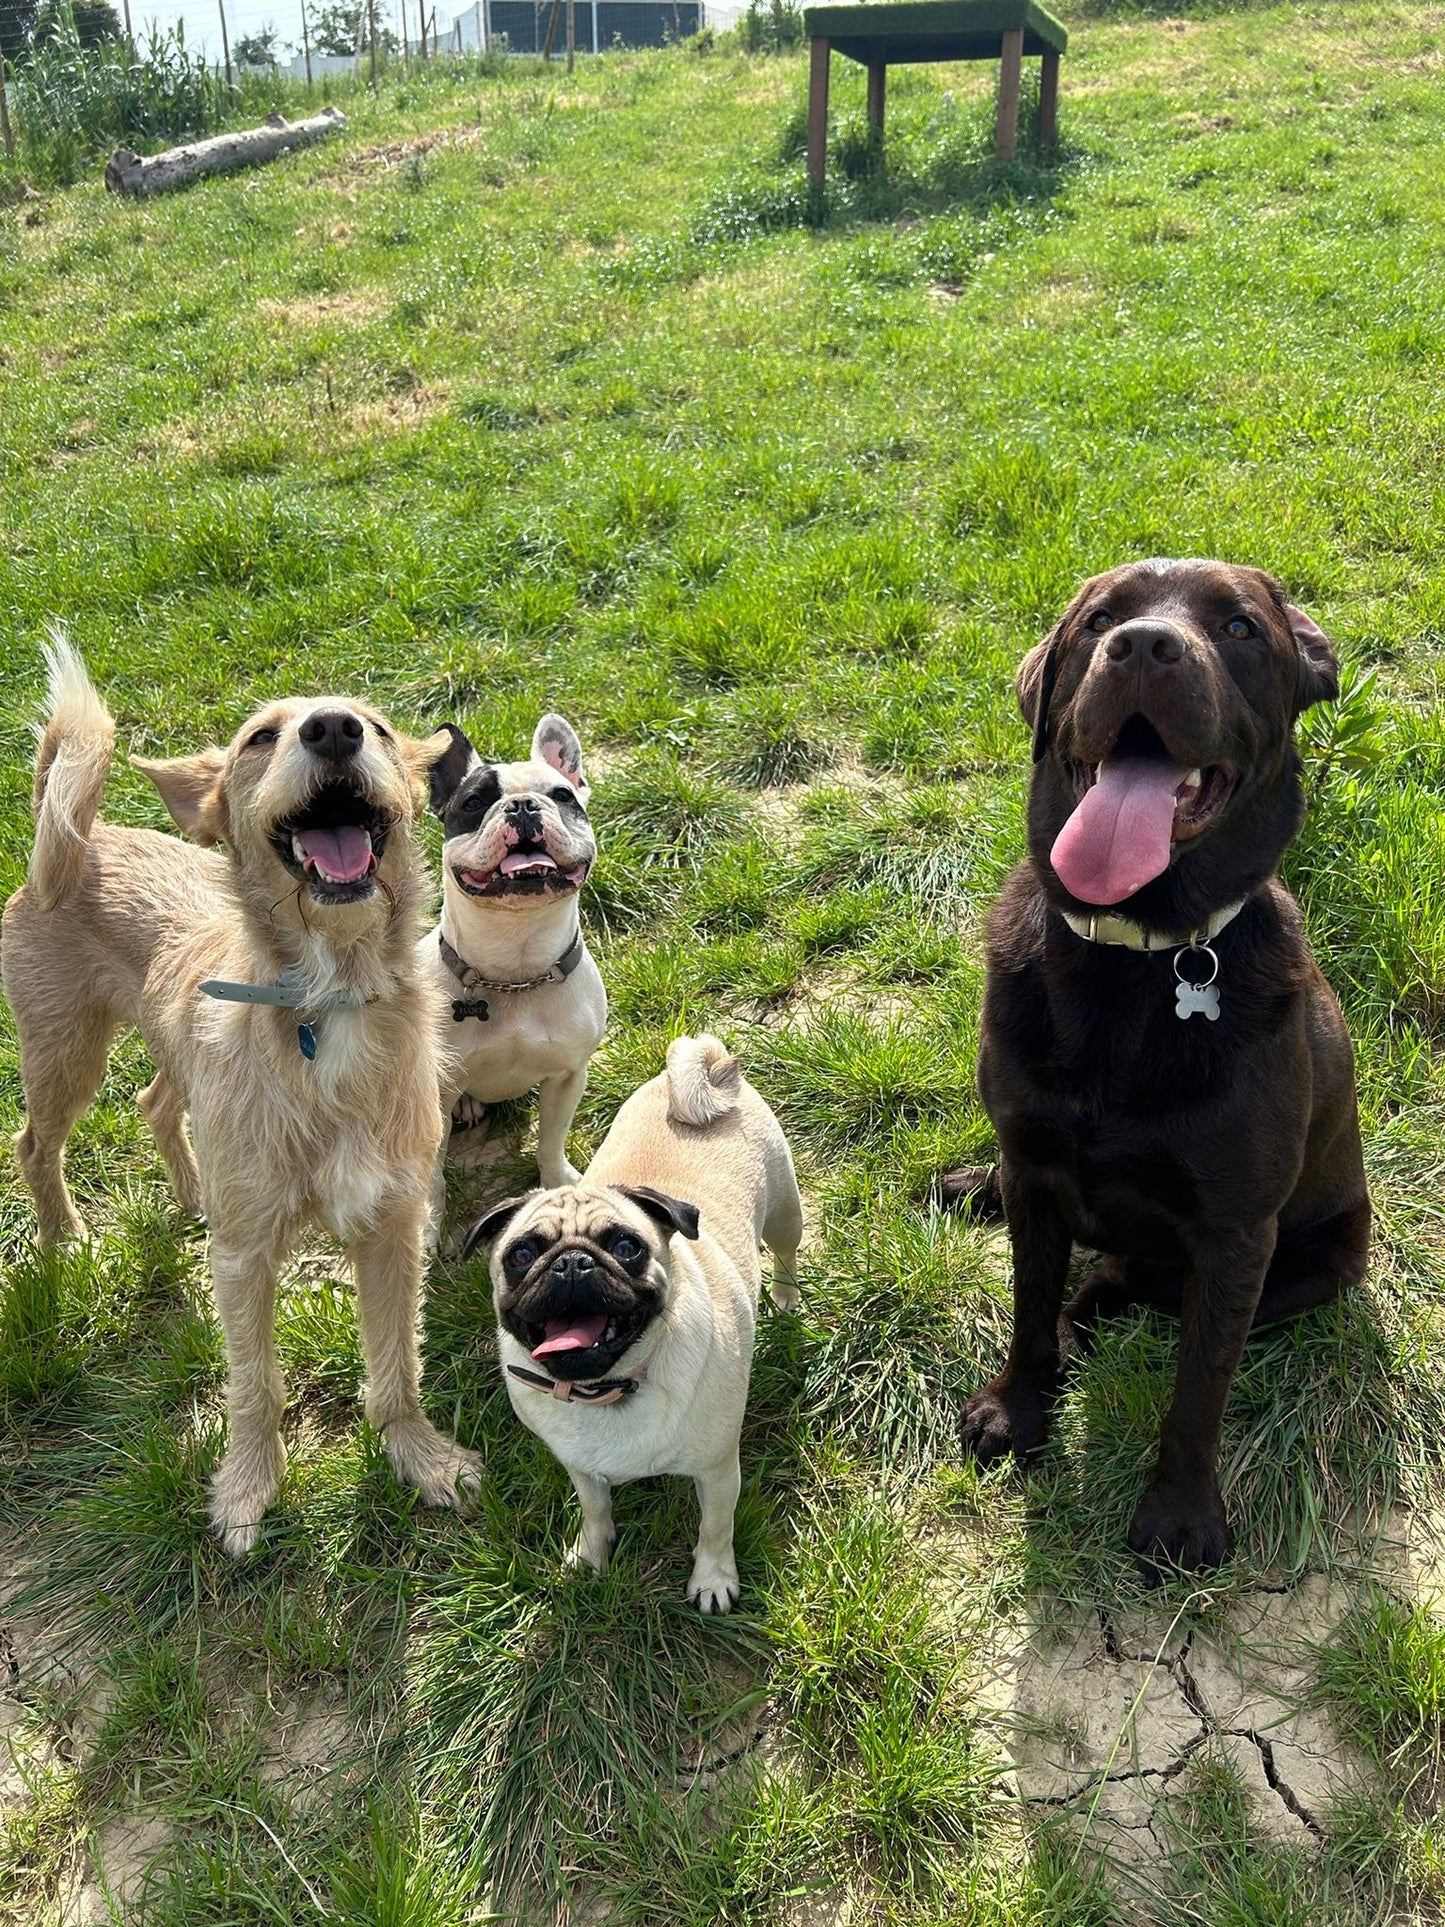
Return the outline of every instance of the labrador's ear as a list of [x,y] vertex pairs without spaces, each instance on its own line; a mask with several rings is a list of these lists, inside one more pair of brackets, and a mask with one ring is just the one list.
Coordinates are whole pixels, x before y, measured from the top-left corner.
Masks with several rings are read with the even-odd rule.
[[479,1245],[493,1243],[507,1223],[534,1193],[529,1192],[500,1201],[481,1216],[467,1231],[461,1249],[463,1259],[471,1257]]
[[1057,653],[1059,630],[1057,626],[1025,656],[1016,675],[1016,693],[1021,712],[1033,731],[1032,757],[1036,764],[1047,752],[1048,718],[1057,670]]
[[205,846],[227,839],[229,828],[222,782],[227,752],[212,746],[191,756],[159,760],[131,756],[130,762],[152,781],[182,834]]
[[693,1204],[677,1199],[650,1186],[638,1185],[618,1185],[613,1187],[641,1209],[656,1222],[690,1240],[696,1240],[699,1234],[699,1211]]
[[417,746],[420,762],[427,775],[430,807],[438,815],[442,814],[459,784],[469,769],[481,760],[464,732],[455,724],[448,722]]
[[1298,606],[1286,603],[1285,611],[1299,656],[1300,672],[1295,711],[1296,716],[1318,702],[1337,699],[1340,691],[1339,664],[1330,640],[1314,621]]

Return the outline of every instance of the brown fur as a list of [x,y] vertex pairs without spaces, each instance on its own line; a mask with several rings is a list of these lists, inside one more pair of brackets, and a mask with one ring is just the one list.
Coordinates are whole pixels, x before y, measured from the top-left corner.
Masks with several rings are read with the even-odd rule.
[[[16,1147],[46,1244],[85,1234],[63,1177],[64,1141],[101,1084],[111,1041],[124,1024],[140,1029],[158,1072],[140,1098],[183,1208],[210,1223],[212,1279],[227,1341],[229,1445],[212,1487],[211,1518],[229,1552],[253,1546],[285,1461],[279,1428],[285,1398],[272,1332],[277,1274],[305,1225],[318,1222],[344,1241],[355,1267],[367,1380],[366,1407],[398,1471],[432,1503],[451,1503],[474,1463],[425,1419],[419,1401],[418,1328],[428,1179],[440,1136],[434,995],[415,969],[415,946],[425,887],[411,828],[424,803],[424,772],[447,741],[409,742],[362,704],[290,700],[266,705],[228,746],[165,762],[139,762],[184,832],[226,851],[197,850],[173,837],[95,821],[115,730],[77,655],[59,640],[51,653],[51,701],[36,773],[37,838],[29,878],[3,912],[3,982],[18,1028],[28,1119]],[[325,900],[280,858],[269,834],[339,776],[390,826],[372,878],[348,901]],[[215,1001],[197,990],[203,978],[273,984],[287,967],[303,970],[312,995],[351,990],[371,1000],[315,1017],[316,1061],[297,1047],[298,1010]],[[298,732],[322,712],[360,720],[362,744],[346,763],[327,762]]]

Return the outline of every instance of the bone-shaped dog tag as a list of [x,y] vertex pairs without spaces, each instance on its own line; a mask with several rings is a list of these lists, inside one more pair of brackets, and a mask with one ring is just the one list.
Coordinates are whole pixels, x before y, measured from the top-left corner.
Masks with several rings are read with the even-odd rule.
[[1176,1014],[1183,1021],[1196,1014],[1202,1014],[1211,1022],[1218,1020],[1220,1013],[1220,997],[1218,987],[1212,983],[1195,986],[1181,979],[1176,985]]

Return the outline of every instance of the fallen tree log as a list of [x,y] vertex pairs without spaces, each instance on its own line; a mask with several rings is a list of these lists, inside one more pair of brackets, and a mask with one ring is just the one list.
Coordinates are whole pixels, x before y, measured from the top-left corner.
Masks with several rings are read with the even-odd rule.
[[278,112],[271,115],[263,126],[222,135],[143,158],[124,148],[117,149],[107,164],[104,177],[106,189],[122,194],[145,195],[178,188],[201,176],[226,173],[267,162],[292,149],[314,143],[346,124],[344,113],[330,105],[316,117],[289,123]]

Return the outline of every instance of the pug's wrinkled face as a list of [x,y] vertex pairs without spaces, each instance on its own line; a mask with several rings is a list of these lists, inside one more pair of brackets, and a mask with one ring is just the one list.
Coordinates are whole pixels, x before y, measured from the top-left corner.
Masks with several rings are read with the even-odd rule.
[[470,1230],[463,1248],[466,1255],[490,1240],[494,1303],[500,1325],[554,1378],[589,1381],[609,1374],[667,1308],[670,1290],[670,1246],[673,1235],[696,1238],[699,1218],[694,1206],[641,1186],[591,1187],[584,1185],[537,1192],[496,1206]]
[[516,910],[576,894],[584,883],[597,852],[587,810],[589,787],[583,774],[581,745],[567,719],[550,712],[536,726],[529,761],[514,763],[486,763],[456,724],[444,725],[452,745],[431,772],[431,804],[445,825],[443,864],[448,893]]

